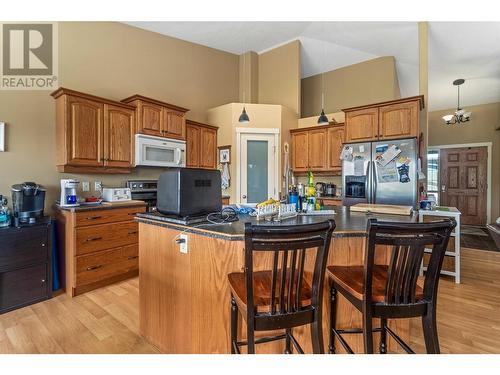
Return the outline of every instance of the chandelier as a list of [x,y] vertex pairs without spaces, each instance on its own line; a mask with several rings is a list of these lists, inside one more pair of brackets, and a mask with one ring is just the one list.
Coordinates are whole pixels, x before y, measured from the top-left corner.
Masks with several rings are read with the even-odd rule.
[[470,120],[471,112],[467,112],[463,109],[460,108],[460,86],[466,81],[463,79],[456,79],[453,83],[453,85],[457,86],[458,93],[457,108],[454,114],[449,114],[442,117],[448,126],[449,125],[458,124],[466,122]]

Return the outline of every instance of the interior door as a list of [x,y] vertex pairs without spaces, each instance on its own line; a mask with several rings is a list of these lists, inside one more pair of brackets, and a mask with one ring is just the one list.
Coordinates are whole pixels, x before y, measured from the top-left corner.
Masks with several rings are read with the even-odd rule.
[[461,223],[472,225],[486,225],[487,181],[487,147],[483,146],[481,147],[454,148],[440,149],[440,205],[455,207],[461,212]]
[[240,144],[240,193],[239,202],[253,204],[261,202],[270,198],[278,198],[276,179],[276,174],[279,173],[276,169],[277,154],[274,134],[242,134]]
[[104,133],[105,145],[104,156],[105,154],[105,165],[111,167],[123,167],[128,168],[133,166],[134,144],[135,111],[121,107],[105,104],[105,129]]

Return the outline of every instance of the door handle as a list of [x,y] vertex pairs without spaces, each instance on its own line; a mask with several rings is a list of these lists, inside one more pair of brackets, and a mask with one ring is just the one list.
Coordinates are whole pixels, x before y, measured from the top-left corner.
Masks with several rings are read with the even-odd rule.
[[376,170],[375,161],[372,161],[373,179],[373,187],[372,191],[373,203],[376,203],[376,198],[377,184],[377,175]]
[[372,203],[371,200],[371,193],[369,190],[369,186],[368,186],[370,178],[370,162],[368,162],[367,165],[365,175],[366,176],[365,181],[365,194],[368,203]]
[[176,148],[175,151],[176,149],[176,162],[174,162],[178,165],[181,164],[182,153],[180,148]]
[[102,218],[102,216],[95,216],[91,217],[87,217],[86,220],[96,220]]
[[126,259],[131,260],[136,259],[140,256],[137,255],[135,256],[130,256]]
[[242,198],[245,199],[248,197],[246,195],[242,195]]
[[441,190],[443,192],[447,191],[446,190],[446,185],[442,185]]

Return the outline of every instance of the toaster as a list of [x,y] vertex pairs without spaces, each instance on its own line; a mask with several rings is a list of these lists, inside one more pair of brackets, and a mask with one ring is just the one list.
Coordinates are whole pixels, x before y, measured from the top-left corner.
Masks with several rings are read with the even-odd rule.
[[103,188],[102,193],[102,199],[107,202],[129,201],[132,200],[131,193],[131,189],[129,188],[123,188],[119,187],[121,188]]

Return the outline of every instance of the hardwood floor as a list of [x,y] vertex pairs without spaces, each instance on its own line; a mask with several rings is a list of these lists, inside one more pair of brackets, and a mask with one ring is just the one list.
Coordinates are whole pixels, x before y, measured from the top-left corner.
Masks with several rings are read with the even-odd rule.
[[[158,353],[157,349],[145,341],[138,333],[138,277],[77,296],[71,300],[64,293],[46,301],[15,311],[0,315],[0,353]],[[438,328],[442,353],[500,353],[500,253],[466,249],[462,249],[462,284],[457,285],[450,279],[442,279],[440,283],[438,305]],[[425,353],[420,321],[416,320],[412,322],[412,340],[411,345],[417,353]]]

